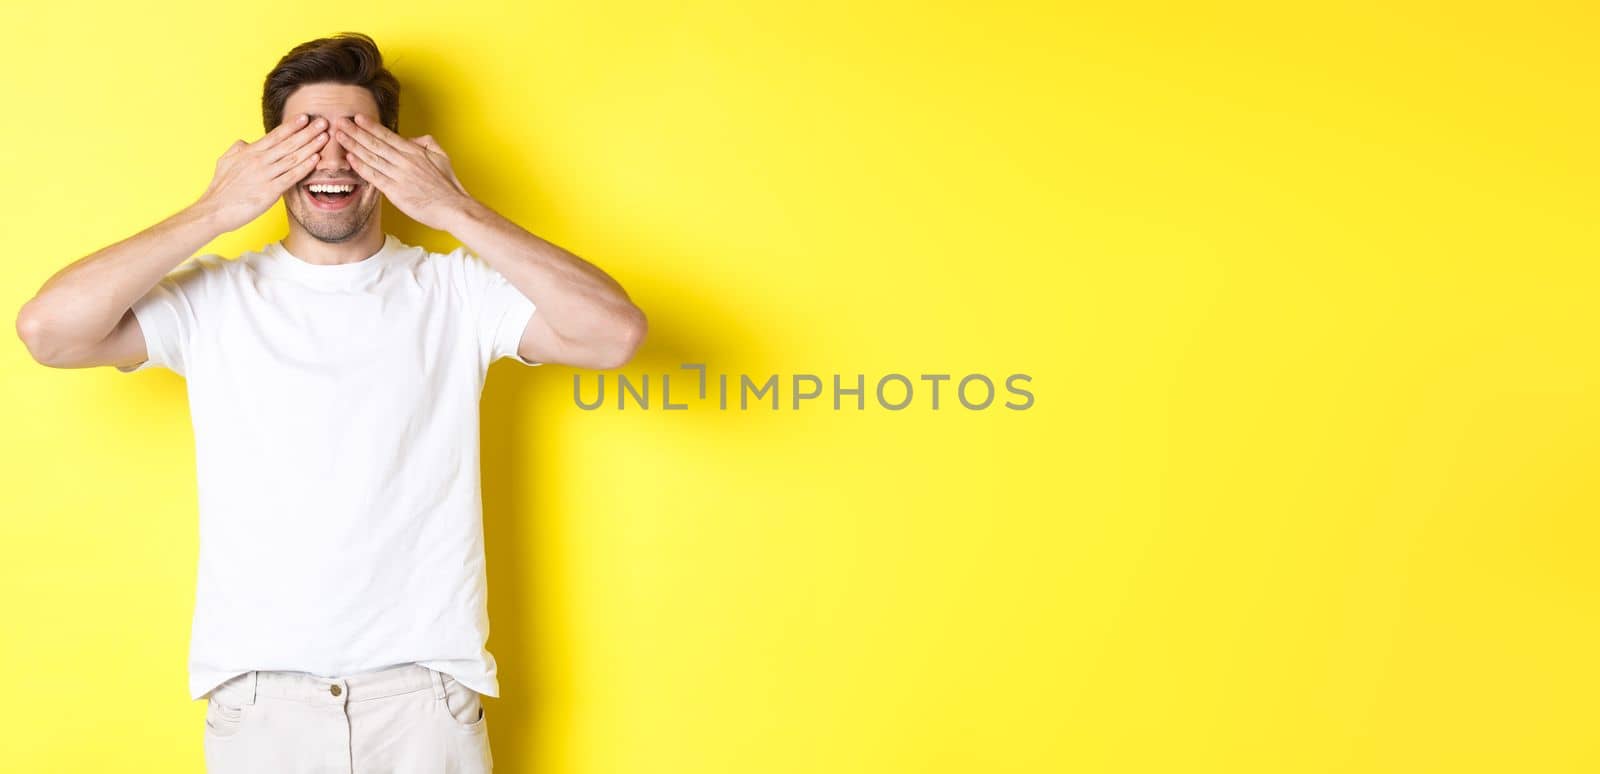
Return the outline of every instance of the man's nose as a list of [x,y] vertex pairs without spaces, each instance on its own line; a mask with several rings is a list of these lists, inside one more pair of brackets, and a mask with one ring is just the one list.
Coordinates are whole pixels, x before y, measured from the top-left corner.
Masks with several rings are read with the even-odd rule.
[[334,137],[330,131],[328,139],[319,151],[316,169],[320,170],[327,169],[346,169],[344,146]]

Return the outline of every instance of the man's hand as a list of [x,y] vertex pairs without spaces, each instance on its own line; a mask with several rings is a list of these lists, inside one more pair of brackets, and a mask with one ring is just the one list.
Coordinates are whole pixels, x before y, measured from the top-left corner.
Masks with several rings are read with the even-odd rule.
[[471,198],[457,178],[443,149],[429,134],[410,139],[401,136],[358,112],[354,121],[345,117],[335,118],[334,137],[341,143],[356,173],[375,186],[400,211],[417,222],[436,230],[447,231],[451,214]]
[[307,123],[307,116],[303,114],[282,124],[253,143],[236,140],[218,160],[213,180],[196,204],[212,214],[218,226],[228,231],[242,227],[267,211],[287,191],[311,173],[318,161],[320,149],[327,141],[326,124],[322,117]]

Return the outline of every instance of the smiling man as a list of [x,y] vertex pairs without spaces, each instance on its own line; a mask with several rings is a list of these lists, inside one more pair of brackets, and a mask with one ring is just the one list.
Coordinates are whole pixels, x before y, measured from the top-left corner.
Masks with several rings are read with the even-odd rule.
[[[190,697],[208,699],[203,745],[210,772],[481,772],[492,766],[481,696],[499,696],[495,660],[485,647],[489,631],[479,480],[478,401],[489,366],[497,359],[612,369],[630,360],[645,332],[645,317],[619,284],[597,267],[515,225],[469,194],[437,141],[398,134],[399,85],[368,36],[347,32],[295,46],[267,76],[263,97],[264,137],[235,143],[219,158],[212,182],[197,201],[157,225],[70,264],[52,276],[17,316],[18,333],[38,362],[63,369],[107,365],[127,374],[158,365],[185,376],[196,445],[200,547],[188,668]],[[231,260],[195,252],[218,236],[252,222],[281,198],[288,213],[288,235]],[[453,234],[464,246],[443,255],[405,244],[383,230],[380,204],[384,199],[419,224]]]

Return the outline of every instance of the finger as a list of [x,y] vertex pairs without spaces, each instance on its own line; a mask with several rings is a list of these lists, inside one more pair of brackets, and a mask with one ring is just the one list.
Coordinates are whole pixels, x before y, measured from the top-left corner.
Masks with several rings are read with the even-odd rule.
[[302,128],[310,123],[308,115],[303,113],[287,118],[275,128],[254,142],[250,144],[250,148],[257,149],[268,148],[289,137]]
[[348,156],[362,163],[365,167],[374,169],[389,178],[394,178],[398,176],[399,170],[396,164],[381,156],[375,154],[355,141],[347,142],[346,151]]
[[347,139],[345,146],[365,150],[371,158],[381,158],[394,163],[401,161],[403,154],[397,149],[393,148],[372,133],[363,129],[358,125],[346,119],[341,119],[339,130]]
[[269,163],[268,168],[269,174],[275,175],[280,173],[284,170],[296,166],[309,154],[320,154],[327,139],[326,133],[314,136],[311,141],[293,150],[288,152]]
[[224,152],[223,156],[225,157],[233,155],[243,148],[248,147],[248,143],[239,138]]
[[360,157],[352,153],[347,153],[347,158],[358,175],[370,182],[382,192],[387,193],[392,182],[392,178],[375,168]]
[[269,162],[276,161],[292,154],[314,141],[326,130],[326,120],[319,117],[277,144],[270,148],[261,151]]
[[[415,146],[396,133],[390,130],[380,122],[371,119],[357,112],[354,117],[355,126],[359,129],[365,131],[367,135],[378,143],[393,150],[395,154],[401,155],[415,151]],[[392,158],[391,154],[384,154]]]
[[308,156],[273,178],[272,182],[278,189],[286,191],[290,187],[311,173],[320,157],[317,152],[311,152]]
[[375,121],[361,113],[356,113],[353,117],[354,122],[363,129],[371,133],[385,142],[398,145],[404,142],[404,138],[387,127],[380,121]]
[[269,176],[275,176],[302,163],[305,158],[315,155],[319,157],[322,151],[322,141],[318,140],[311,143],[270,163],[267,168]]
[[375,143],[370,134],[364,142],[356,135],[344,134],[343,144],[349,157],[358,158],[370,168],[374,168],[390,178],[401,178],[401,168],[405,162],[399,154],[385,155],[385,146],[374,148]]
[[268,165],[267,170],[268,176],[274,179],[288,171],[297,167],[304,163],[307,159],[320,157],[320,152],[317,148],[308,146],[295,153],[284,157]]

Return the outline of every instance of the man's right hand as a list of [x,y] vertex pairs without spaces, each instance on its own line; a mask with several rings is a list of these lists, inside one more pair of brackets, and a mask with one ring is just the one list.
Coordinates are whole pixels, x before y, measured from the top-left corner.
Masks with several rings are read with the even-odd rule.
[[237,140],[218,160],[213,180],[195,205],[211,214],[217,226],[229,232],[246,225],[264,213],[288,190],[310,174],[318,161],[320,149],[328,140],[325,119],[319,118],[306,123],[307,116],[303,114],[282,124],[253,143]]

